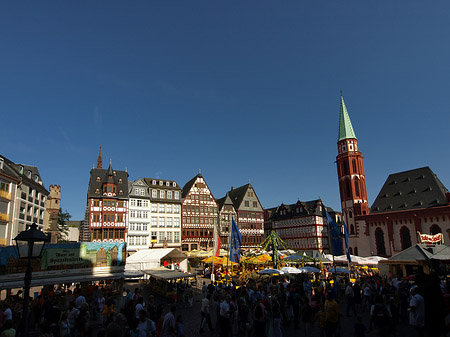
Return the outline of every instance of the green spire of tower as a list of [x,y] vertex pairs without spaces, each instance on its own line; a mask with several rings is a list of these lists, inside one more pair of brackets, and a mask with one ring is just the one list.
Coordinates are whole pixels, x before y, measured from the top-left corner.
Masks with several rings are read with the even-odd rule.
[[357,139],[352,126],[342,94],[341,95],[340,115],[339,132],[339,136],[338,141],[340,141],[346,139]]

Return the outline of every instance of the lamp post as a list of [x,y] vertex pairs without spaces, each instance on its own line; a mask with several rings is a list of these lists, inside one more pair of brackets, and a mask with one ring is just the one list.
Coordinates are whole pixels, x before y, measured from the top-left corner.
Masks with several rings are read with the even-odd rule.
[[34,222],[29,229],[18,234],[15,238],[19,258],[23,259],[27,259],[27,265],[24,280],[24,294],[22,314],[22,336],[27,336],[29,323],[29,296],[32,277],[31,260],[33,258],[41,257],[45,247],[45,244],[51,240],[47,235],[37,228],[37,226]]

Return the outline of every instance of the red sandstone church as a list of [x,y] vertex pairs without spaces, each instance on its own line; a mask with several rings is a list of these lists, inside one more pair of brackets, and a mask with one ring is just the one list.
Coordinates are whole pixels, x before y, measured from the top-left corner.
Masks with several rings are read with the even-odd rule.
[[369,208],[365,178],[363,158],[342,96],[341,98],[337,164],[342,210],[342,217],[348,227],[349,235],[349,249],[351,254],[363,256],[377,255],[382,256],[390,256],[418,243],[418,233],[427,234],[443,234],[445,244],[449,245],[450,217],[450,193],[429,167],[419,168],[389,175],[385,183],[372,206]]

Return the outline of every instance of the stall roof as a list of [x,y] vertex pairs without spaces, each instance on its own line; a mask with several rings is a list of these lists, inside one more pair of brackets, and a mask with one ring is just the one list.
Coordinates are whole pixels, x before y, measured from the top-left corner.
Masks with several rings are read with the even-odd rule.
[[412,246],[393,256],[387,260],[382,262],[386,263],[404,261],[428,261],[432,259],[443,260],[450,260],[450,247],[445,245],[441,245],[429,246],[425,244],[417,244]]
[[182,253],[178,249],[174,248],[158,248],[154,249],[146,249],[140,250],[128,257],[127,257],[126,263],[134,263],[160,260],[165,259],[178,261],[183,260],[187,258],[186,254]]
[[184,278],[194,277],[194,275],[189,273],[184,273],[180,271],[171,270],[166,268],[158,268],[154,269],[144,270],[143,272],[148,275],[157,279],[166,280],[170,280]]

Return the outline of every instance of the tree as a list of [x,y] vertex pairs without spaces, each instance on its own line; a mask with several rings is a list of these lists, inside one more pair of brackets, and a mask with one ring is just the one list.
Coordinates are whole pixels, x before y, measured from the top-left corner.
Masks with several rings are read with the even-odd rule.
[[59,210],[57,222],[57,241],[60,242],[67,241],[67,236],[69,231],[69,227],[68,226],[67,221],[69,221],[71,217],[71,215],[66,211],[63,212],[61,208]]

